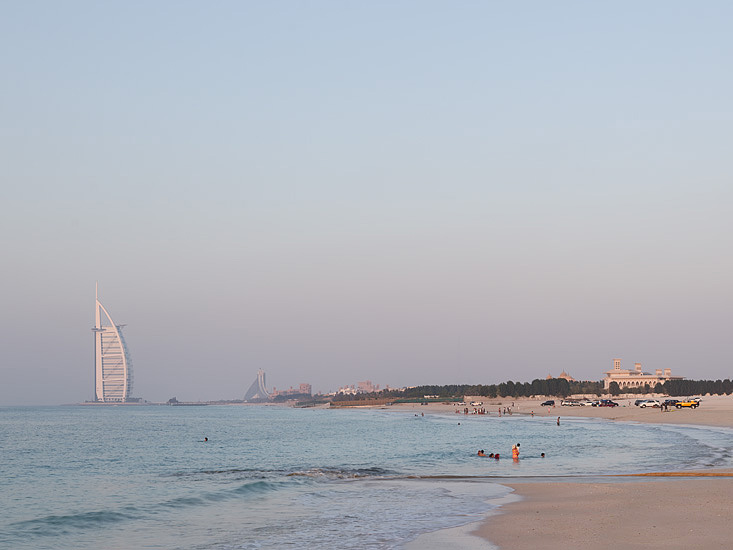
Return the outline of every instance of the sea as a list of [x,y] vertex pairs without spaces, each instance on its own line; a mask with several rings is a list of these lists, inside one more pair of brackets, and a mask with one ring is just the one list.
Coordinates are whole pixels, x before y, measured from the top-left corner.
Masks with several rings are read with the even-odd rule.
[[[182,550],[267,549],[393,549],[445,547],[439,535],[461,527],[463,535],[451,538],[451,549],[488,548],[487,543],[468,534],[476,524],[511,498],[511,489],[502,483],[540,479],[594,478],[607,475],[733,467],[733,429],[612,422],[594,419],[564,418],[559,426],[555,416],[437,414],[418,410],[293,408],[282,406],[88,406],[0,407],[0,549],[178,549]],[[476,456],[479,449],[502,455],[499,460]],[[511,459],[511,446],[520,442],[520,460]]]

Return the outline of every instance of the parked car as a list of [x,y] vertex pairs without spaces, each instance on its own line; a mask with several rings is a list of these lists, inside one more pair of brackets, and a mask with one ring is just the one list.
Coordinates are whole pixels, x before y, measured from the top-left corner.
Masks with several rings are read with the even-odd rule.
[[634,403],[635,406],[640,406],[642,402],[643,403],[647,401],[649,401],[649,399],[636,399]]
[[553,400],[548,400],[541,403],[541,406],[555,406],[555,401]]
[[667,407],[671,407],[675,406],[678,401],[679,400],[673,399],[666,399],[666,400],[662,402],[662,406]]
[[657,408],[661,406],[661,404],[658,400],[648,399],[642,402],[639,406],[640,408],[653,407]]
[[602,399],[597,406],[602,407],[616,407],[620,405],[618,403],[611,400]]
[[472,401],[470,404],[470,405],[475,407],[484,405],[483,404],[483,402],[477,401]]
[[675,403],[675,407],[679,409],[685,407],[693,408],[697,408],[699,405],[698,401],[690,399],[684,399],[686,400],[679,401]]
[[588,400],[586,401],[584,401],[580,404],[583,406],[597,406],[598,401],[594,401]]

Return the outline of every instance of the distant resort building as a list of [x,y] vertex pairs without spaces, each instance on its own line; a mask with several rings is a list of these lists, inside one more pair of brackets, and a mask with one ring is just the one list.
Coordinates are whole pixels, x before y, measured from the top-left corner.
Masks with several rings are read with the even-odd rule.
[[123,325],[116,325],[107,311],[99,301],[97,291],[95,313],[95,326],[92,330],[94,334],[95,362],[95,389],[94,402],[105,403],[113,403],[136,402],[141,399],[132,398],[133,378],[131,357],[122,333]]
[[269,398],[285,397],[294,396],[312,396],[312,388],[311,384],[305,383],[301,383],[298,388],[291,387],[286,390],[277,390],[274,386]]
[[367,381],[362,381],[357,383],[357,391],[360,393],[373,393],[379,391],[379,385],[373,385],[370,380],[365,380]]
[[352,385],[349,385],[339,388],[336,393],[338,395],[354,395],[361,394],[379,392],[379,385],[375,385],[369,380],[358,382],[356,386]]
[[669,380],[683,380],[685,377],[677,376],[672,376],[671,369],[656,369],[655,374],[643,372],[641,363],[635,363],[635,367],[633,370],[621,369],[621,359],[613,359],[613,369],[605,372],[605,376],[603,380],[605,389],[608,389],[611,382],[616,382],[620,388],[635,387],[642,387],[647,384],[653,389],[657,383],[663,383]]
[[290,388],[286,390],[278,390],[273,386],[272,391],[268,391],[266,387],[266,376],[264,371],[259,369],[255,380],[246,392],[243,400],[246,402],[260,402],[273,400],[277,398],[307,396],[312,396],[312,384],[304,383],[299,384],[298,388]]
[[576,381],[574,378],[564,371],[563,370],[559,376],[555,377],[550,374],[547,375],[546,379],[548,380],[556,378],[564,379],[570,382],[571,381]]

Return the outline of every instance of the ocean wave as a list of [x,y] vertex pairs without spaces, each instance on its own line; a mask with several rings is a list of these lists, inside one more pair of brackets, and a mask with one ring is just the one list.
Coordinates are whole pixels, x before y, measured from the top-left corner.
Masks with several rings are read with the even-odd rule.
[[205,506],[209,504],[229,500],[240,499],[244,496],[258,497],[279,489],[284,483],[261,481],[255,481],[220,491],[212,491],[173,498],[155,503],[149,503],[136,506],[128,506],[115,510],[101,510],[62,515],[52,515],[10,524],[10,533],[16,536],[35,536],[40,537],[64,535],[75,531],[92,530],[128,521],[143,519],[181,509]]
[[162,474],[161,477],[183,477],[208,476],[217,476],[222,475],[226,476],[233,475],[260,476],[281,472],[278,470],[269,470],[246,468],[229,468],[227,469],[208,469],[200,470],[180,471]]
[[352,479],[391,476],[396,475],[396,472],[376,467],[370,468],[313,468],[306,470],[294,471],[287,474],[288,477],[301,477],[314,478],[337,479]]
[[121,522],[139,517],[139,514],[135,513],[134,508],[129,508],[125,511],[102,510],[63,515],[53,515],[14,523],[10,526],[18,531],[39,536],[66,534],[73,530],[87,529],[106,526],[112,524]]

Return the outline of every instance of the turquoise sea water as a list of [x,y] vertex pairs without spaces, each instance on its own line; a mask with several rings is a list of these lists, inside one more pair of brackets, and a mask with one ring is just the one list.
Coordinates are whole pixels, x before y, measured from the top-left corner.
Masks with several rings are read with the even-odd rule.
[[[337,410],[252,406],[169,407],[164,406],[0,408],[1,467],[0,486],[0,548],[149,549],[397,549],[423,533],[479,521],[510,490],[498,483],[503,478],[609,474],[733,466],[733,431],[725,429],[642,425],[567,418],[557,427],[554,417],[426,415],[385,410]],[[477,449],[502,453],[502,460],[476,457]],[[511,461],[511,444],[521,442],[521,460]]]

